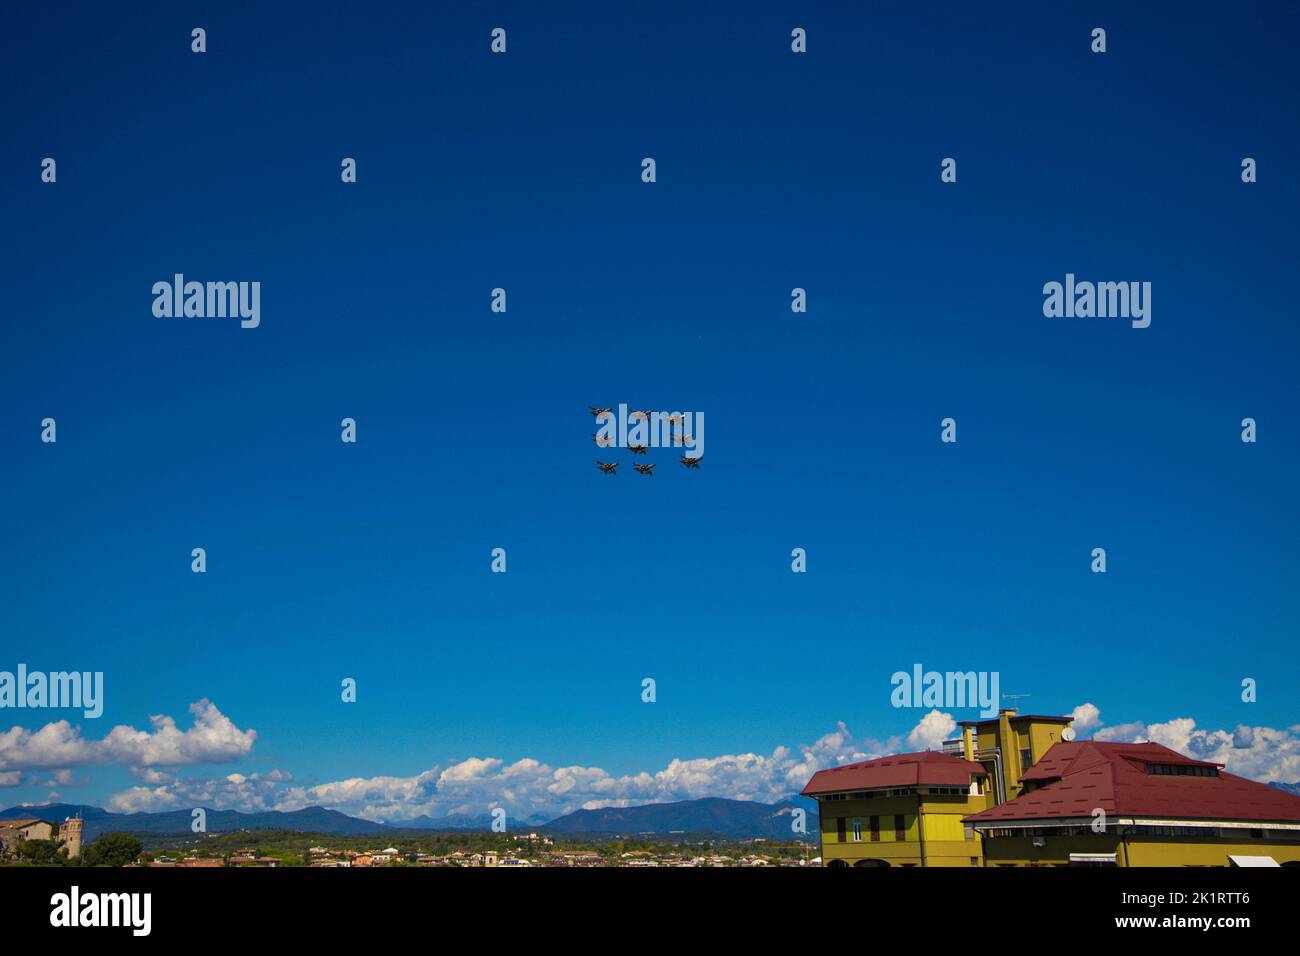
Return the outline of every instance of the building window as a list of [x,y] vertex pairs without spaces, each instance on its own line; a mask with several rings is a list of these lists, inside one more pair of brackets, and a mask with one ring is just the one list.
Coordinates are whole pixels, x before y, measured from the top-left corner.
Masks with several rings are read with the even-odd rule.
[[1158,764],[1148,764],[1148,773],[1154,775],[1170,775],[1218,777],[1218,767]]
[[870,822],[870,837],[872,842],[880,842],[880,817],[874,815],[869,818]]
[[[1164,825],[1152,825],[1150,826],[1135,826],[1128,828],[1126,832],[1135,835],[1173,837],[1204,837],[1213,833],[1212,829],[1190,826]],[[1222,836],[1233,836],[1233,832],[1222,832]]]
[[853,817],[853,842],[861,842],[862,838],[861,817]]
[[1033,763],[1031,750],[1027,748],[1020,751],[1020,760],[1022,773],[1030,769]]
[[895,838],[897,842],[904,842],[906,839],[906,824],[904,815],[895,815],[894,819],[895,827]]
[[846,841],[846,818],[842,817],[837,817],[837,830],[838,842],[842,843]]
[[966,840],[973,840],[975,837],[975,831],[973,825],[966,824],[968,825],[964,825],[964,834]]

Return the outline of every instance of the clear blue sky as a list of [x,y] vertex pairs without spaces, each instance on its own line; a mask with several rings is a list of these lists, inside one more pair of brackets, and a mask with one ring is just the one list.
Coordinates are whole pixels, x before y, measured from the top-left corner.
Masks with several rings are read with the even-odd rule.
[[[0,713],[3,728],[69,718],[92,738],[209,700],[258,740],[248,759],[212,773],[283,767],[304,783],[419,771],[475,755],[652,772],[670,761],[810,742],[843,720],[860,736],[905,735],[920,714],[891,708],[889,674],[919,661],[937,670],[996,670],[1032,712],[1058,713],[1090,700],[1113,722],[1193,716],[1202,727],[1296,724],[1297,659],[1296,177],[1297,7],[1279,4],[761,4],[619,8],[568,4],[280,5],[155,3],[125,8],[27,5],[5,17],[0,170],[6,304],[1,336],[0,666],[105,671],[108,701],[98,722],[68,712]],[[663,453],[654,479],[597,473],[587,405],[619,404],[706,412],[708,453],[698,473]],[[150,286],[178,271],[193,279],[261,281],[262,325],[152,317]],[[1043,317],[1041,286],[1065,276],[1153,283],[1152,324]],[[133,782],[123,767],[91,767],[63,798],[98,803]],[[36,779],[0,793],[0,805],[44,797]],[[489,574],[489,551],[508,548],[509,573]],[[508,29],[508,54],[487,52],[492,27]],[[1240,703],[1243,676],[1260,679],[1259,703]],[[958,419],[959,443],[939,444],[942,417]],[[1092,548],[1108,549],[1108,574],[1088,573]],[[359,680],[358,704],[339,702],[339,680]],[[788,310],[793,286],[809,290],[806,316]],[[38,441],[43,417],[58,419],[58,445]],[[343,416],[359,421],[357,445],[338,441]],[[790,53],[792,27],[808,29],[809,53]],[[342,157],[357,158],[359,183],[339,182]],[[191,27],[207,28],[208,53],[190,53]],[[1108,29],[1108,53],[1089,52],[1092,27]],[[1258,159],[1259,183],[1240,182],[1242,157]],[[192,547],[207,548],[208,574],[190,573]],[[1258,444],[1238,440],[1244,416],[1259,421]],[[43,157],[58,159],[58,183],[38,181]],[[508,289],[509,313],[488,311],[495,286]],[[808,574],[789,571],[794,546],[808,549]],[[658,703],[640,702],[643,676],[658,680]],[[945,156],[958,159],[958,183],[939,182]],[[658,160],[658,183],[639,181],[644,156]]]

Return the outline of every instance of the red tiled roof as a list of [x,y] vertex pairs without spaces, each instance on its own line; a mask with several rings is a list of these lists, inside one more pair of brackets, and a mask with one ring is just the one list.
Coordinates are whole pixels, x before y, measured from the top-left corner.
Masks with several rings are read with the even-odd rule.
[[1223,765],[1193,759],[1158,744],[1105,743],[1081,741],[1077,742],[1058,742],[1028,771],[1022,774],[1022,780],[1039,781],[1048,781],[1062,778],[1067,773],[1079,771],[1110,759],[1106,754],[1145,764],[1150,763],[1185,766],[1223,767]]
[[1187,819],[1300,822],[1300,797],[1223,771],[1216,776],[1154,775],[1147,771],[1148,764],[1214,767],[1222,765],[1195,760],[1156,743],[1128,744],[1084,741],[1056,743],[1022,778],[1045,784],[1008,802],[966,818],[973,823],[1090,817],[1097,807],[1111,816]]
[[972,775],[983,776],[987,772],[982,765],[936,751],[894,755],[817,771],[802,792],[805,796],[834,792],[883,788],[898,788],[921,785],[970,787]]

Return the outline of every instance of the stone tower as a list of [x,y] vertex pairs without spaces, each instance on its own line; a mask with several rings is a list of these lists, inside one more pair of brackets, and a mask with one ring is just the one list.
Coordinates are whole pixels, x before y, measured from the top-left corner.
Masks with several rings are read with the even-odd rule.
[[82,842],[83,820],[79,817],[66,819],[59,829],[59,841],[65,849],[69,858],[80,856],[82,851]]

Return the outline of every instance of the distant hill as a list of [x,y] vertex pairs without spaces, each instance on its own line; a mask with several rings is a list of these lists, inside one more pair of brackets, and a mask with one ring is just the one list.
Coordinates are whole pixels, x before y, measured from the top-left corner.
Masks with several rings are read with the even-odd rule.
[[[140,834],[191,833],[192,814],[190,809],[151,813],[117,814],[101,808],[68,804],[48,804],[35,806],[17,806],[0,811],[0,819],[36,817],[58,823],[69,817],[81,814],[84,820],[83,840],[90,841],[103,832],[122,831]],[[280,829],[334,835],[360,835],[381,833],[392,829],[384,825],[319,807],[310,807],[291,812],[271,811],[256,813],[206,809],[206,830],[210,833],[260,829]]]
[[[428,815],[422,815],[408,820],[392,821],[388,825],[395,830],[433,830],[437,831],[462,830],[490,830],[494,820],[489,812],[473,816],[461,813],[452,813],[442,818],[435,818]],[[523,817],[509,816],[507,822],[510,830],[518,830],[522,828],[535,829],[546,822],[548,817],[544,815],[534,815]]]
[[1289,784],[1285,783],[1276,782],[1269,785],[1294,795],[1300,796],[1300,782]]
[[[704,798],[687,801],[576,811],[556,819],[538,829],[552,834],[613,835],[712,835],[733,839],[815,839],[818,819],[816,803],[801,797],[775,804],[719,798]],[[801,835],[791,832],[792,812],[796,807],[807,810],[807,833]]]
[[[559,834],[601,837],[637,834],[711,836],[733,839],[791,839],[799,836],[791,831],[791,810],[797,806],[807,810],[807,838],[816,839],[817,818],[816,802],[799,797],[777,804],[716,798],[595,810],[580,810],[544,823],[544,817],[510,817],[509,830],[533,829]],[[275,829],[342,836],[386,834],[395,835],[410,831],[490,830],[492,815],[453,814],[439,819],[426,816],[385,824],[358,818],[317,806],[289,812],[271,811],[252,813],[206,809],[206,833]],[[35,806],[16,806],[0,811],[0,819],[36,817],[58,823],[79,814],[84,818],[84,839],[89,842],[104,832],[122,831],[143,835],[190,834],[192,820],[191,809],[162,812],[119,814],[97,807],[61,803]]]

